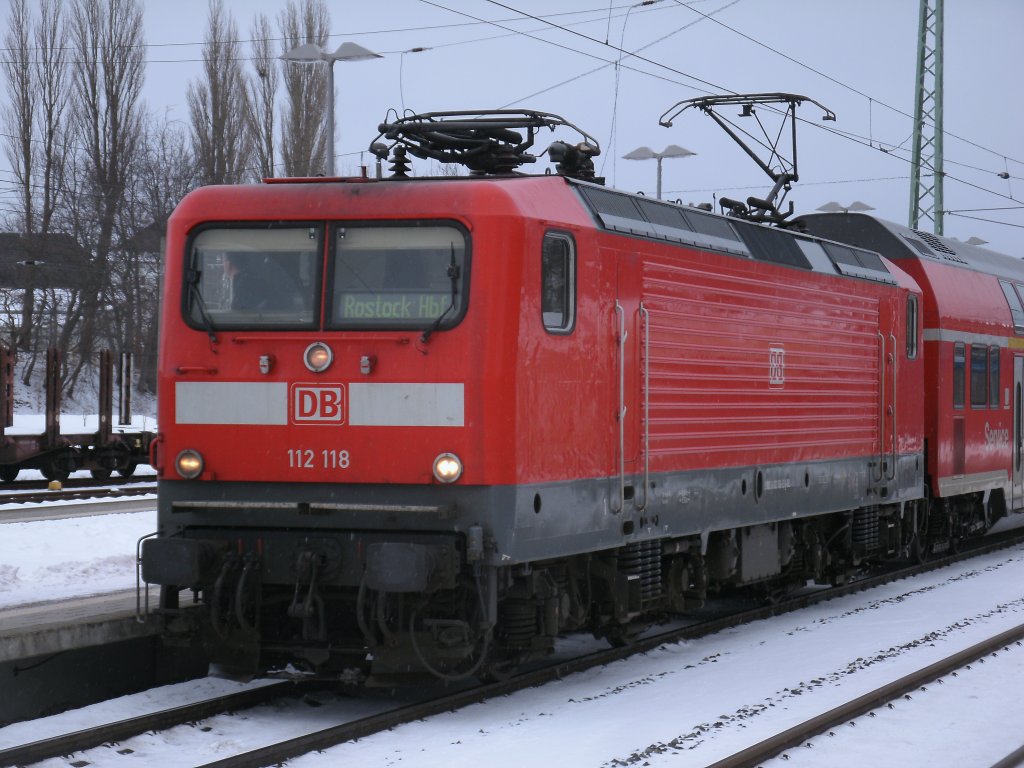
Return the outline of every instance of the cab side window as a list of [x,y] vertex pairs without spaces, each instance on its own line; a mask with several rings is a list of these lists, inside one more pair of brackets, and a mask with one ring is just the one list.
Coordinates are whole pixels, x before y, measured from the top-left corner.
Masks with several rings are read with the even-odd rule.
[[907,313],[906,321],[907,325],[906,330],[906,354],[907,358],[912,359],[916,358],[918,353],[918,296],[910,294],[907,298],[907,303],[906,307]]
[[1024,334],[1024,307],[1013,285],[1009,281],[1000,280],[999,282],[1010,310],[1016,334]]
[[551,334],[567,334],[573,331],[575,320],[576,288],[576,252],[574,239],[568,233],[550,232],[545,234],[542,245],[541,264],[541,309],[544,328]]

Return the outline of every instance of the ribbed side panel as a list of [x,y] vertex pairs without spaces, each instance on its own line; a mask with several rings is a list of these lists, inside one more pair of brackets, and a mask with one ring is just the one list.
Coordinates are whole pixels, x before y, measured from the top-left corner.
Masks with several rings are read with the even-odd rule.
[[879,303],[876,297],[834,293],[823,290],[820,279],[810,282],[799,270],[787,270],[783,280],[771,267],[752,269],[750,263],[737,261],[735,270],[723,258],[711,267],[707,256],[692,256],[690,261],[646,258],[643,276],[643,300],[650,314],[649,367],[650,448],[652,461],[683,457],[684,464],[729,466],[748,462],[756,451],[758,463],[869,455],[879,452]]

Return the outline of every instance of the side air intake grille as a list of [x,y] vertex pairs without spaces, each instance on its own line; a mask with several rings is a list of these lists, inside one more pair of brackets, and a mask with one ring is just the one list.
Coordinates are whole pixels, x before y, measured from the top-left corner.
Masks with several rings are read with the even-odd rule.
[[932,250],[938,254],[942,254],[942,258],[954,262],[962,264],[968,264],[965,260],[959,257],[956,252],[938,237],[931,233],[914,229],[914,233],[924,241]]

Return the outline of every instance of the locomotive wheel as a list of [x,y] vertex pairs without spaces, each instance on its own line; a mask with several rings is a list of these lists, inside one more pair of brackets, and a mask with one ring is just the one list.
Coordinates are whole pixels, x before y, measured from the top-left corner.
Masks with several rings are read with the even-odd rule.
[[96,468],[90,470],[90,474],[93,479],[99,481],[104,481],[109,479],[112,474],[112,470],[108,469],[94,469]]
[[14,465],[0,465],[0,481],[7,483],[13,482],[17,477],[19,473],[19,468]]
[[457,682],[480,675],[492,652],[493,629],[489,628],[480,628],[478,622],[458,622],[467,626],[476,626],[478,631],[474,632],[473,648],[463,661],[452,666],[443,663],[439,664],[439,660],[431,657],[431,647],[421,647],[417,635],[425,626],[424,613],[429,603],[424,600],[409,613],[409,639],[412,650],[421,666],[434,677],[449,682]]

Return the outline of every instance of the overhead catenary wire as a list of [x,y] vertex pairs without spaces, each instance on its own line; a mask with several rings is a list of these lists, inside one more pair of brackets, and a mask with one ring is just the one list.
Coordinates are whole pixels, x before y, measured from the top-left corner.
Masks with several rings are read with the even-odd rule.
[[[584,39],[617,51],[617,59],[622,61],[625,68],[648,77],[655,77],[665,81],[691,88],[703,93],[708,93],[712,92],[692,83],[680,82],[672,77],[667,77],[640,67],[632,67],[625,63],[630,59],[636,59],[645,62],[658,69],[669,71],[683,78],[701,82],[715,90],[733,92],[708,81],[703,81],[699,78],[695,79],[690,74],[667,66],[655,60],[639,56],[635,56],[632,52],[624,50],[622,45],[616,47],[606,40],[603,44],[599,39],[568,29],[567,25],[555,23],[550,19],[568,18],[582,14],[602,13],[601,20],[608,16],[608,28],[610,32],[611,12],[615,10],[626,9],[626,15],[638,4],[614,6],[611,1],[607,7],[557,14],[550,14],[543,16],[525,14],[510,6],[502,3],[492,2],[493,4],[520,15],[516,18],[502,19],[498,22],[471,16],[460,11],[455,11],[435,2],[426,3],[448,11],[461,14],[471,20],[466,22],[430,26],[415,29],[431,30],[453,28],[469,28],[485,25],[497,26],[508,34],[499,36],[504,37],[510,35],[522,36],[524,32],[504,26],[525,17],[533,19],[543,23],[546,28],[553,28],[570,32]],[[576,76],[577,79],[615,64],[616,60],[611,60],[553,41],[538,37],[531,33],[527,37],[547,43],[556,45],[576,55],[581,55],[596,59],[602,62],[601,66],[590,72]],[[800,119],[804,122],[830,131],[843,138],[853,140],[870,148],[877,149],[878,142],[871,136],[863,137],[851,132],[840,131],[830,126],[825,126]],[[815,73],[869,99],[873,98],[858,89],[848,85],[820,71],[786,55],[769,46],[754,40],[754,41],[776,54],[785,57]],[[1004,195],[980,185],[972,183],[951,174],[947,174],[947,178],[957,182],[961,182],[981,191],[996,195],[1008,200],[1015,200],[1012,195]],[[975,165],[947,159],[947,164],[971,169],[979,172],[986,173],[991,171]],[[399,27],[388,30],[376,30],[357,34],[384,34],[389,32],[406,31],[415,28],[409,27]],[[890,145],[888,149],[882,150],[905,162],[910,161],[898,155],[899,147]],[[703,17],[710,18],[711,14],[705,14],[678,0],[674,0],[677,6],[681,5]],[[442,43],[438,46],[431,46],[431,49],[448,45],[459,45],[470,44],[477,41],[471,40],[448,43]],[[749,36],[715,20],[711,19],[727,29],[752,40]],[[1020,162],[1002,153],[998,153],[1007,164],[1010,160]],[[589,19],[577,23],[581,25],[593,23],[595,19]],[[338,153],[336,157],[350,156],[357,153]],[[172,45],[198,45],[201,43],[176,43]],[[964,139],[969,143],[991,152],[991,150]],[[560,86],[557,85],[536,93],[542,93]],[[152,48],[170,44],[157,44],[149,44]],[[638,50],[643,50],[655,43],[651,43]],[[274,168],[281,167],[282,163],[276,163]],[[646,9],[642,10],[661,10],[662,8]],[[878,101],[884,106],[888,106],[884,102]],[[409,51],[399,51],[404,54]]]
[[[527,18],[543,22],[547,25],[562,30],[591,42],[613,48],[618,54],[630,56],[644,62],[696,81],[711,88],[707,93],[724,92],[736,95],[736,91],[716,84],[659,62],[640,56],[638,52],[630,52],[608,42],[603,43],[599,40],[556,24],[549,20],[517,9],[497,0],[486,0],[486,2],[512,12],[516,12]],[[703,18],[719,25],[820,76],[867,99],[873,98],[860,90],[798,60],[733,28],[714,18],[712,14],[706,14],[679,0],[673,0],[677,5],[698,14]],[[1005,154],[985,147],[946,131],[947,135],[1003,158],[1018,163],[1024,162],[1009,157]],[[905,117],[912,119],[912,116],[878,99],[873,100]],[[556,45],[560,44],[542,38],[543,41]],[[432,4],[436,4],[428,0],[420,0]]]
[[[908,119],[913,119],[913,115],[872,96],[849,84],[835,78],[830,75],[791,56],[727,24],[704,13],[681,0],[673,0],[678,6],[682,6],[706,19],[747,40],[827,80],[868,100],[870,109],[871,104],[876,103]],[[945,129],[944,134],[1002,158],[1007,159],[1005,154],[976,143]],[[1024,163],[1024,161],[1008,158],[1016,163]]]
[[[492,23],[486,20],[470,22],[363,30],[353,30],[342,33],[331,33],[327,35],[328,39],[357,36],[361,37],[412,32],[426,32],[464,27],[481,26]],[[131,49],[140,48],[144,49],[157,48],[192,47],[205,46],[206,40],[153,43],[145,42],[133,44],[124,47]],[[600,14],[602,18],[610,10],[629,8],[632,4],[613,6],[611,1],[607,9],[602,7],[572,11],[555,12],[545,15],[553,18],[575,16],[590,14]],[[283,36],[262,38],[240,38],[222,41],[225,45],[261,42],[285,42],[290,39]],[[54,46],[54,50],[74,50],[75,46]],[[0,54],[9,53],[15,49],[0,46]],[[160,63],[172,63],[176,61],[190,62],[196,60],[188,59]],[[29,50],[40,50],[39,46],[29,46]]]
[[[736,95],[736,91],[715,84],[675,68],[628,51],[623,51],[609,42],[602,43],[601,41],[574,30],[563,28],[553,22],[515,8],[497,0],[485,0],[490,4],[512,12],[520,13],[523,17],[541,21],[551,27],[565,31],[574,36],[580,37],[592,43],[615,50],[622,54],[626,54],[636,59],[710,87],[713,91],[704,91],[700,88],[694,88],[707,94],[716,91]],[[855,134],[806,120],[799,117],[794,118],[805,124],[812,125],[821,130],[826,131],[868,147],[874,149],[874,141],[868,137],[860,137]],[[981,191],[1004,199],[1015,200],[1012,196],[1003,194],[947,173],[944,177]],[[528,35],[530,38],[574,52],[594,58],[598,58],[593,54],[582,52],[553,41]],[[909,159],[900,157],[889,152],[884,152],[905,162],[910,163]],[[443,7],[431,0],[419,0],[428,4]],[[1002,153],[994,153],[1005,159],[1006,155]],[[683,5],[679,0],[675,0],[678,4]],[[644,70],[637,70],[648,75]],[[453,11],[457,13],[464,13],[460,11]],[[833,80],[830,76],[823,75]]]

